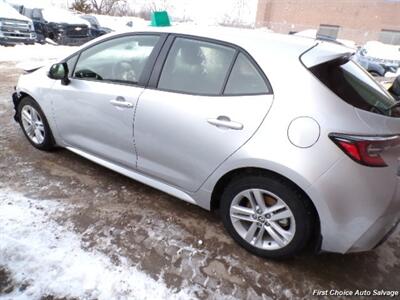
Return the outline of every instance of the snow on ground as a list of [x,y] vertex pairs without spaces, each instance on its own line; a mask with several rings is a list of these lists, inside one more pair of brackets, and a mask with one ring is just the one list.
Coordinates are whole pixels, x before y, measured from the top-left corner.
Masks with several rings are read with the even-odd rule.
[[56,61],[61,58],[65,57],[77,49],[79,47],[65,46],[61,46],[48,44],[40,45],[42,44],[28,45],[24,45],[22,44],[11,47],[0,46],[0,62],[5,61],[13,62],[17,62],[19,68],[26,69],[32,68]]
[[[147,21],[141,18],[133,17],[119,17],[104,15],[94,15],[97,19],[99,23],[102,27],[106,27],[116,31],[121,31],[128,30],[131,28],[148,26],[150,23],[150,21]],[[127,26],[127,22],[131,22],[132,26]]]
[[378,41],[369,41],[362,47],[367,51],[367,55],[375,58],[391,60],[400,61],[400,45],[391,45],[382,43]]
[[48,22],[56,22],[54,23],[61,22],[66,23],[74,25],[79,24],[84,24],[88,26],[90,26],[89,22],[81,18],[69,11],[68,10],[51,7],[42,10],[42,14],[44,19]]
[[0,295],[0,299],[39,299],[49,295],[60,298],[99,299],[190,299],[194,298],[194,290],[184,289],[180,291],[170,290],[161,280],[156,281],[130,264],[124,257],[120,257],[118,265],[113,264],[109,258],[103,254],[95,251],[84,250],[81,246],[81,237],[71,230],[68,225],[61,226],[52,219],[65,213],[71,208],[52,200],[45,200],[31,199],[7,190],[0,190],[0,266],[4,267],[11,273],[14,289],[10,294]]
[[395,73],[391,72],[387,72],[385,73],[385,77],[390,78],[395,78],[399,76],[400,76],[400,66]]

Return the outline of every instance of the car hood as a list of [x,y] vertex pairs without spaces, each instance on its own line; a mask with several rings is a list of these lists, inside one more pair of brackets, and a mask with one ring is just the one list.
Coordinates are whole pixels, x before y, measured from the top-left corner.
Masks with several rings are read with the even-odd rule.
[[90,28],[90,23],[87,21],[77,16],[66,10],[59,9],[53,8],[47,8],[42,10],[43,18],[48,22],[53,23],[57,23],[75,25],[86,25]]
[[6,3],[0,1],[0,18],[7,19],[11,19],[25,21],[31,22],[32,21],[28,18],[20,14],[12,7]]

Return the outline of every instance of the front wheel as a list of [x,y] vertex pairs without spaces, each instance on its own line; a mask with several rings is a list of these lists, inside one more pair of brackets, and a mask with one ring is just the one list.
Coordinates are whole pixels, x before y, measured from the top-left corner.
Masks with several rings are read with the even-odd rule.
[[222,194],[221,212],[223,222],[227,230],[237,243],[249,251],[259,256],[270,258],[286,258],[294,255],[303,249],[310,239],[313,228],[314,214],[307,199],[289,184],[278,178],[259,175],[261,176],[246,176],[237,178],[230,182]]
[[31,144],[35,147],[41,150],[46,150],[48,151],[54,149],[55,145],[54,139],[46,118],[43,112],[38,104],[30,97],[26,96],[21,101],[18,107],[18,115],[20,124],[23,131],[25,135]]

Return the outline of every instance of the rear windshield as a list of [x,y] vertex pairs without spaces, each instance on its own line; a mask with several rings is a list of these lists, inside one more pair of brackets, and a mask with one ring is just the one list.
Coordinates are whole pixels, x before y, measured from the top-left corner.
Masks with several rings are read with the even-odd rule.
[[396,103],[396,100],[378,83],[359,65],[353,61],[346,58],[341,58],[312,67],[310,71],[323,83],[338,96],[347,103],[357,108],[375,113],[391,116],[399,116],[398,109],[392,109]]

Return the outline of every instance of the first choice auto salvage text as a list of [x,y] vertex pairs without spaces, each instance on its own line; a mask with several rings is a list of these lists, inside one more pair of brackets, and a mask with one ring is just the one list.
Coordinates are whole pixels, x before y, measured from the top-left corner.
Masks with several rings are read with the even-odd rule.
[[376,289],[372,290],[340,290],[332,289],[330,290],[313,290],[313,296],[373,296],[392,297],[397,297],[400,295],[400,291],[398,290],[380,290]]

